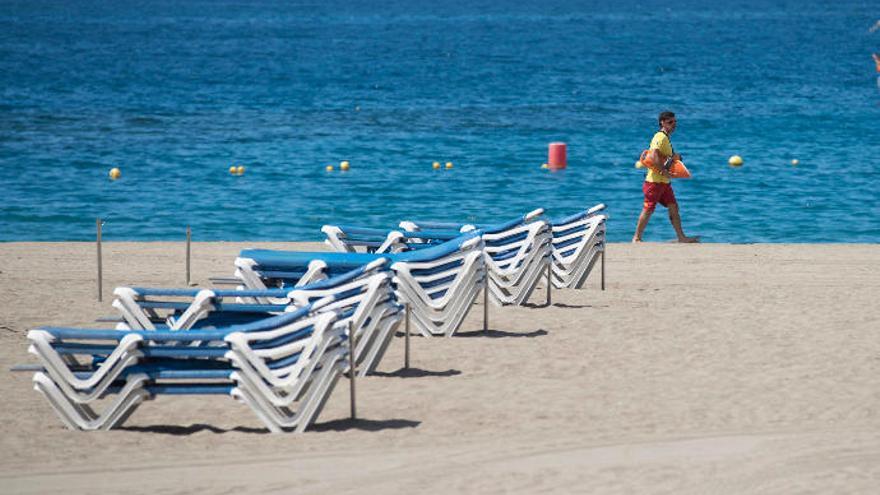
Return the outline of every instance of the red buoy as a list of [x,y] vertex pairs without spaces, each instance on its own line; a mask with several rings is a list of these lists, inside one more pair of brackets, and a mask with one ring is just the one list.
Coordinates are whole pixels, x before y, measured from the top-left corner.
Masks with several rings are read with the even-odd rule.
[[567,165],[567,158],[566,143],[562,142],[554,142],[549,144],[548,155],[548,167],[552,170],[558,170],[565,169]]

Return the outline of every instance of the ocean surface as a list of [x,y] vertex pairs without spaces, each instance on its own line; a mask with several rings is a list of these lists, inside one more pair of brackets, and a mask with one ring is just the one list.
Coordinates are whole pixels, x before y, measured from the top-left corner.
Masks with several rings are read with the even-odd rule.
[[[568,1],[516,2],[500,1],[417,1],[225,2],[0,1],[0,240],[92,240],[100,216],[105,240],[181,240],[190,224],[194,240],[314,240],[324,223],[394,226],[402,218],[498,222],[543,206],[552,218],[603,202],[610,213],[609,240],[629,241],[641,208],[643,173],[632,166],[656,130],[656,115],[667,108],[678,115],[678,129],[671,139],[695,177],[674,182],[686,232],[709,242],[880,242],[880,91],[870,52],[880,50],[880,31],[868,32],[880,15],[877,1]],[[541,169],[550,141],[568,142],[569,169],[557,174]],[[664,209],[658,208],[644,239],[662,241],[675,238]],[[742,168],[729,167],[726,160],[736,153],[745,159]],[[455,163],[452,170],[432,170],[433,161]],[[246,166],[244,176],[229,175],[230,165]],[[122,169],[119,181],[107,179],[112,167]],[[352,163],[348,173],[337,170],[341,159]]]

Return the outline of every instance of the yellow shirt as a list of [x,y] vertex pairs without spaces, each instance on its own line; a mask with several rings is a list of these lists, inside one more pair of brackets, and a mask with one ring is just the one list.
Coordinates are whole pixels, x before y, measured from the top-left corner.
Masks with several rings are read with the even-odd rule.
[[[663,131],[658,131],[652,139],[649,149],[653,150],[655,149],[659,151],[664,157],[668,157],[672,155],[673,151],[669,137]],[[646,182],[659,183],[669,183],[670,179],[656,172],[649,168],[645,180]]]

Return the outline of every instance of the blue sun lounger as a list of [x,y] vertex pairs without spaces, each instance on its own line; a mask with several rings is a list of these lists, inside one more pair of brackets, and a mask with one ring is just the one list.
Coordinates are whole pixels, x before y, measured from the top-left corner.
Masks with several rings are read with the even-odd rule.
[[293,289],[235,290],[201,289],[167,289],[128,287],[119,287],[114,291],[115,297],[113,304],[122,314],[124,322],[117,325],[117,329],[176,330],[202,329],[226,325],[248,323],[309,304],[328,296],[333,296],[336,300],[325,309],[337,311],[341,324],[350,324],[356,333],[359,373],[363,375],[373,371],[380,361],[402,317],[402,306],[396,302],[391,285],[391,273],[385,269],[386,261],[381,259],[339,276],[315,282]]
[[452,335],[459,327],[484,284],[485,271],[481,255],[482,242],[478,234],[463,234],[447,242],[422,249],[388,254],[307,252],[260,250],[243,250],[235,262],[236,270],[235,275],[247,289],[264,289],[272,287],[296,287],[324,277],[329,277],[386,258],[393,274],[392,285],[398,302],[409,306],[417,329],[424,335]]
[[[43,327],[29,331],[30,352],[38,357],[44,368],[33,377],[34,388],[46,397],[53,409],[68,427],[81,430],[109,429],[122,423],[144,401],[160,395],[228,395],[248,405],[272,432],[288,430],[304,431],[319,413],[344,368],[348,350],[344,327],[338,324],[335,312],[319,310],[333,302],[331,297],[315,304],[246,325],[238,325],[211,330],[171,331],[130,331]],[[104,408],[100,413],[93,409],[100,399]]]
[[400,223],[400,230],[367,229],[343,226],[325,226],[321,229],[327,236],[326,243],[336,250],[342,252],[355,252],[365,242],[382,245],[379,249],[386,249],[390,252],[402,252],[430,247],[466,232],[480,235],[483,242],[483,256],[487,269],[491,299],[497,305],[524,304],[533,292],[550,261],[551,251],[551,228],[541,217],[543,210],[539,209],[502,223],[487,225],[456,224],[443,222],[421,222],[405,221]]

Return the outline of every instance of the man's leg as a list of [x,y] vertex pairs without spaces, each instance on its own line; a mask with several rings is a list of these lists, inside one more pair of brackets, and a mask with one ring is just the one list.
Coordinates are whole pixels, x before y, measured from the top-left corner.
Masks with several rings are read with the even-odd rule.
[[659,197],[659,190],[657,184],[645,181],[642,186],[644,197],[643,209],[638,220],[636,230],[633,237],[632,242],[641,242],[643,233],[654,210]]
[[670,203],[668,206],[668,210],[670,221],[676,233],[679,242],[684,243],[694,243],[699,242],[699,239],[694,237],[687,237],[684,233],[681,224],[679,209],[677,203]]
[[653,209],[643,208],[637,223],[637,227],[632,242],[641,242],[643,233],[653,212]]

